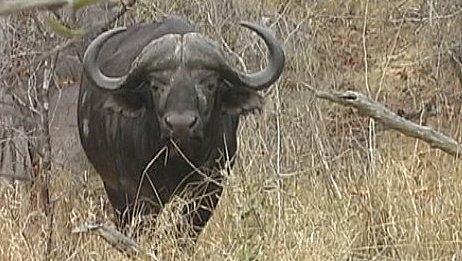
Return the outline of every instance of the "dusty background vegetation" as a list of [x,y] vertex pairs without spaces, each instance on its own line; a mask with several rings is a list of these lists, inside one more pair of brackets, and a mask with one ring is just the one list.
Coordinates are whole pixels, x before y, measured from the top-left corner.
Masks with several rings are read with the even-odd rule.
[[[162,215],[154,233],[141,238],[142,253],[138,260],[149,260],[151,251],[157,247],[159,260],[462,260],[462,180],[461,173],[462,161],[430,148],[425,144],[384,128],[378,123],[362,117],[352,110],[316,100],[302,83],[307,83],[320,89],[353,90],[362,92],[384,103],[394,111],[414,121],[423,123],[461,140],[461,83],[462,5],[460,1],[375,0],[319,1],[240,0],[226,1],[205,0],[189,1],[139,0],[137,5],[117,24],[126,24],[158,18],[165,13],[183,14],[198,25],[201,30],[220,42],[233,62],[254,71],[263,58],[264,46],[252,35],[238,27],[238,20],[248,20],[264,23],[272,28],[284,43],[287,54],[287,66],[283,78],[265,94],[266,104],[262,114],[245,118],[240,128],[239,158],[226,187],[219,207],[193,251],[179,250],[169,236],[168,229],[175,216],[169,211]],[[87,220],[111,220],[112,214],[100,181],[93,171],[74,167],[53,171],[52,179],[53,227],[49,229],[47,219],[22,185],[4,183],[0,189],[0,254],[3,260],[42,260],[49,243],[53,260],[121,260],[127,258],[96,236],[70,234],[73,227]]]

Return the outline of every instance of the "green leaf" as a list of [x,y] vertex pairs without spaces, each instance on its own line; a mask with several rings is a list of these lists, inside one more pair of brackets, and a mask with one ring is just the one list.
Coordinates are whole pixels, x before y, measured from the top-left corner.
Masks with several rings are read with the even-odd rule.
[[97,4],[95,3],[104,2],[108,0],[74,0],[72,4],[72,8],[75,10],[77,10],[88,5]]
[[57,18],[53,17],[48,17],[47,20],[47,24],[51,27],[53,31],[62,36],[69,38],[78,37],[76,36],[81,36],[84,34],[84,30],[80,29],[72,29],[66,26],[60,21]]

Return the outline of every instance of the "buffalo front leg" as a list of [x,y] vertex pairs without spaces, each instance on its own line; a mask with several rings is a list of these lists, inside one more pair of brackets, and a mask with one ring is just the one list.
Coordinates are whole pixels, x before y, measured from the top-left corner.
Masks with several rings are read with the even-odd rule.
[[186,202],[182,212],[183,220],[182,224],[179,224],[178,229],[179,234],[178,235],[179,239],[188,236],[186,238],[195,242],[211,217],[218,203],[223,190],[222,183],[224,179],[220,176],[215,177],[208,177],[199,179],[188,183],[185,187],[181,196]]
[[112,188],[108,183],[103,183],[109,200],[114,210],[116,224],[119,230],[127,234],[138,234],[139,229],[143,227],[143,220],[140,221],[139,216],[143,216],[149,213],[155,216],[159,213],[161,208],[159,204],[155,204],[158,202],[154,202],[141,197],[135,201],[129,198],[127,194],[121,189],[115,188],[117,189]]
[[104,182],[104,187],[108,198],[110,203],[113,208],[115,217],[116,224],[119,229],[124,229],[130,222],[129,217],[132,215],[127,207],[129,205],[127,201],[127,196],[126,198],[125,193],[121,193],[121,192],[118,188],[114,188],[111,184]]

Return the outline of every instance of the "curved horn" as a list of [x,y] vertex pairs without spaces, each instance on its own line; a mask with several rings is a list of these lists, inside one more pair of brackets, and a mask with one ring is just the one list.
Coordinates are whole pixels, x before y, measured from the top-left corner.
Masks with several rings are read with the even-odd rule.
[[234,72],[236,73],[240,83],[246,87],[258,90],[262,90],[268,87],[275,82],[279,78],[282,73],[284,66],[285,62],[285,58],[284,51],[281,44],[278,42],[272,32],[268,29],[264,27],[248,22],[240,22],[241,26],[245,27],[253,31],[259,35],[264,41],[269,51],[269,63],[264,70],[256,73],[247,74],[240,72]]
[[119,27],[107,31],[98,36],[96,39],[94,39],[88,47],[84,55],[83,62],[83,68],[88,78],[92,81],[98,86],[105,89],[111,90],[115,90],[119,88],[125,81],[127,76],[117,77],[110,77],[103,74],[99,67],[97,63],[97,58],[101,48],[106,41],[114,35],[126,30],[126,27]]

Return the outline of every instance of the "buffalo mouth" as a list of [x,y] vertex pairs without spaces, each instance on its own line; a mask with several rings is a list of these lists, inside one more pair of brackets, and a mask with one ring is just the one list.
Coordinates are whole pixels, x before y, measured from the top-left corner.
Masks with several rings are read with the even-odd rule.
[[195,156],[200,149],[202,144],[202,136],[194,136],[186,137],[184,136],[180,137],[176,137],[175,136],[164,138],[164,143],[167,148],[168,153],[169,157],[186,157],[191,159],[195,158]]

